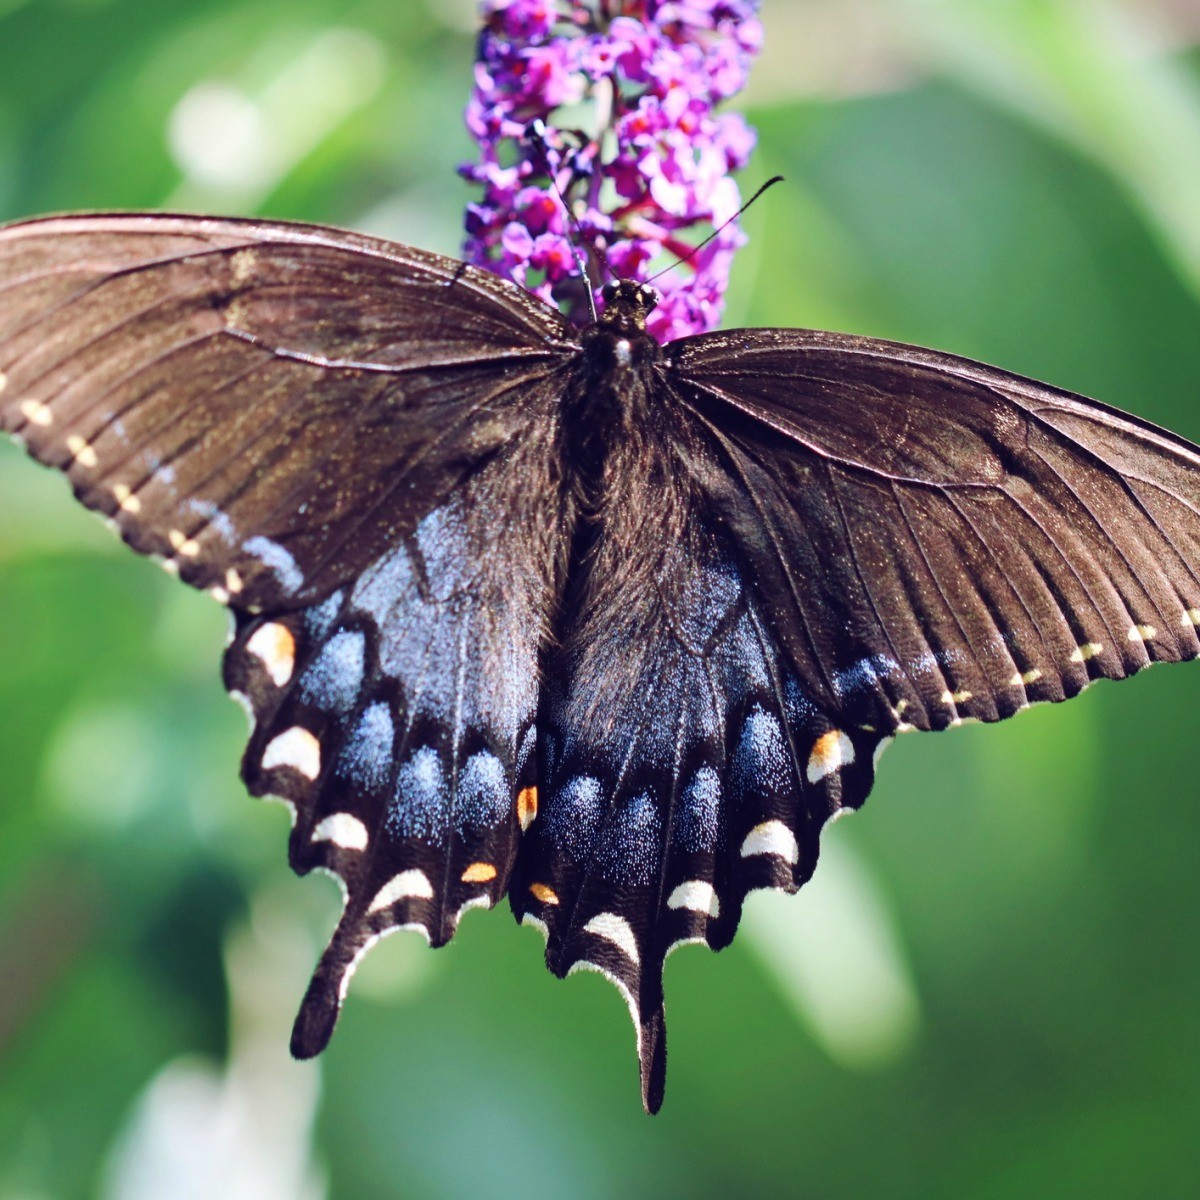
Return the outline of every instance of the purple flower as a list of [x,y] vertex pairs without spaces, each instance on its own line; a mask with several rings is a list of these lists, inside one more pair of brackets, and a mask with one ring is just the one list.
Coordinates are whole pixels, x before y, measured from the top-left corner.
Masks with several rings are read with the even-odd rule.
[[[483,188],[483,197],[467,206],[465,258],[507,276],[582,321],[577,253],[580,237],[565,216],[561,192],[588,241],[620,277],[644,280],[665,266],[670,268],[654,282],[663,299],[650,319],[650,331],[662,340],[711,329],[719,320],[733,255],[745,238],[733,222],[687,262],[670,267],[737,212],[741,198],[730,172],[745,166],[754,146],[754,133],[737,113],[714,113],[714,107],[740,90],[763,39],[757,0],[483,0],[479,56],[465,122],[480,148],[478,160],[459,169],[465,178]],[[547,131],[539,142],[529,134],[532,122],[542,121]]]

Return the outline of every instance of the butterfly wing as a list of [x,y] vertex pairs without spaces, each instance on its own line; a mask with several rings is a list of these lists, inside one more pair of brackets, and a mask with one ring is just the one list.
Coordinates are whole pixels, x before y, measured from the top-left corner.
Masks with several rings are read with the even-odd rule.
[[559,585],[562,505],[556,436],[562,373],[575,354],[561,317],[520,289],[449,259],[330,229],[184,217],[83,216],[36,221],[0,230],[0,419],[41,461],[66,470],[81,500],[114,520],[127,541],[231,605],[236,625],[225,663],[225,684],[248,708],[253,727],[242,770],[251,792],[285,799],[295,815],[288,854],[295,870],[325,869],[343,883],[345,910],[296,1021],[293,1050],[311,1056],[328,1041],[354,965],[373,941],[396,928],[416,928],[441,945],[470,906],[494,904],[507,887],[524,809],[515,800],[532,780],[537,658]]
[[760,887],[798,888],[815,867],[820,826],[834,811],[859,804],[871,785],[878,732],[840,728],[784,653],[764,602],[751,585],[753,566],[704,499],[703,488],[722,471],[718,445],[705,426],[653,376],[641,380],[648,419],[638,424],[635,444],[613,446],[605,469],[606,489],[593,509],[600,514],[586,553],[578,556],[552,651],[545,660],[538,723],[539,813],[521,844],[509,896],[517,917],[546,933],[548,966],[557,975],[596,969],[616,984],[628,1003],[637,1033],[644,1105],[653,1113],[662,1102],[665,1067],[662,973],[665,959],[678,945],[699,941],[719,950],[733,939],[746,893]]
[[1000,720],[1036,701],[1063,701],[1098,677],[1122,678],[1153,662],[1195,658],[1200,648],[1200,449],[1164,430],[1084,398],[954,356],[871,339],[805,331],[748,330],[683,340],[669,347],[668,382],[717,441],[724,470],[710,477],[706,496],[754,569],[755,588],[784,647],[816,697],[846,725],[940,729],[964,719]]
[[514,285],[446,257],[323,227],[190,217],[97,215],[34,220],[0,229],[0,427],[20,437],[39,460],[66,471],[81,501],[109,517],[136,550],[160,557],[185,580],[249,609],[268,610],[317,602],[376,560],[530,423],[522,398],[570,356],[569,331],[561,316]]
[[[558,583],[554,531],[560,515],[549,442],[532,436],[506,449],[422,520],[412,534],[320,605],[282,615],[240,616],[224,667],[227,687],[248,699],[254,725],[242,772],[252,793],[283,798],[294,810],[288,858],[300,874],[316,868],[333,873],[343,886],[342,918],[314,975],[293,1032],[292,1051],[300,1058],[318,1053],[329,1039],[356,963],[377,939],[397,929],[417,929],[435,946],[449,941],[468,908],[494,905],[505,892],[535,780],[534,740],[539,653]],[[545,393],[542,416],[552,430],[555,395]]]
[[967,718],[998,720],[1037,700],[1064,700],[1101,674],[1119,678],[1153,661],[1196,657],[1200,604],[1200,452],[1179,438],[1075,396],[952,357],[874,341],[792,331],[739,331],[676,342],[643,384],[656,425],[601,507],[603,521],[546,679],[539,719],[541,813],[521,846],[510,895],[517,916],[544,927],[551,970],[599,969],[623,991],[638,1029],[644,1100],[651,1111],[661,1102],[665,1057],[661,968],[671,948],[692,940],[720,949],[734,937],[745,895],[759,886],[796,890],[815,870],[821,828],[829,818],[866,800],[879,753],[898,729],[941,729]]

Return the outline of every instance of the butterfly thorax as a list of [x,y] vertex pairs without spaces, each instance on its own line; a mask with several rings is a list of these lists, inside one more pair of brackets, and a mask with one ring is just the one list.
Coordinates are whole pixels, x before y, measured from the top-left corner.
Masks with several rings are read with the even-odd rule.
[[612,446],[634,437],[639,428],[644,429],[649,418],[647,375],[663,354],[660,344],[644,330],[646,317],[657,301],[652,289],[626,282],[606,288],[607,305],[598,320],[581,331],[582,353],[572,384],[563,398],[563,415],[568,454],[584,476],[597,477]]

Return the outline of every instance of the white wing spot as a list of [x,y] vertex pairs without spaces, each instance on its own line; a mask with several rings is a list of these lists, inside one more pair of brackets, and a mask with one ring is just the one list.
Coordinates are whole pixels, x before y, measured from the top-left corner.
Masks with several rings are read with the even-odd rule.
[[940,697],[942,703],[947,704],[954,704],[965,703],[973,698],[973,692],[969,690],[962,690],[952,692],[946,689]]
[[222,587],[217,586],[208,589],[210,595],[219,603],[223,604],[228,604],[230,597],[229,593]]
[[685,946],[694,945],[707,946],[708,944],[706,937],[683,937],[673,942],[668,946],[664,956],[664,960],[680,948]]
[[168,539],[173,549],[179,554],[185,557],[196,557],[200,550],[199,544],[179,530],[169,530]]
[[855,761],[855,751],[852,743],[844,732],[837,730],[831,730],[817,739],[810,754],[806,770],[806,775],[809,782],[815,784],[828,775]]
[[231,689],[228,693],[230,697],[242,708],[248,720],[251,733],[255,729],[257,722],[256,715],[252,705],[247,695],[239,691]]
[[244,584],[239,574],[236,569],[231,568],[227,570],[225,578],[225,586],[231,595],[236,595],[243,590]]
[[526,912],[521,919],[522,926],[530,926],[540,931],[547,944],[549,937],[549,928],[547,923],[530,913]]
[[388,908],[399,900],[412,898],[419,899],[432,899],[434,895],[432,885],[424,872],[418,869],[409,869],[398,874],[382,887],[372,901],[368,909],[368,915]]
[[1104,648],[1102,644],[1090,642],[1080,644],[1070,655],[1070,662],[1080,663],[1087,661],[1095,657],[1101,653]]
[[719,899],[711,883],[699,880],[693,880],[682,883],[675,888],[667,900],[667,907],[674,909],[685,909],[707,915],[715,919],[720,915]]
[[1018,686],[1031,684],[1037,682],[1042,678],[1043,674],[1040,669],[1034,668],[1022,673],[1015,674],[1009,682],[1013,686]]
[[343,849],[363,851],[367,848],[369,841],[368,831],[361,820],[349,813],[339,812],[326,817],[316,826],[311,837],[312,843],[328,841]]
[[269,770],[279,767],[289,767],[310,780],[316,780],[320,773],[320,743],[312,732],[300,726],[294,726],[272,740],[265,749],[262,760],[262,769]]
[[1136,624],[1131,626],[1127,633],[1127,639],[1131,642],[1142,642],[1154,639],[1157,634],[1157,627],[1147,624]]
[[[281,805],[288,811],[291,825],[294,829],[297,819],[297,812],[295,803],[286,797],[276,794],[267,794],[262,797],[264,801]],[[339,883],[343,882],[339,879]]]
[[260,660],[276,687],[282,687],[291,679],[295,665],[296,646],[294,636],[288,627],[278,622],[271,622],[259,627],[246,643],[247,652]]
[[160,561],[161,568],[168,574],[174,576],[178,576],[179,572],[179,564],[177,560],[173,558],[165,558]]
[[[361,962],[377,943],[397,932],[416,932],[424,938],[426,944],[430,944],[431,940],[428,929],[420,923],[411,923],[392,926],[370,936],[354,954],[344,971],[339,982],[338,993],[338,1006],[339,1010],[344,1002],[350,986],[352,978]],[[340,878],[335,875],[334,878],[341,882]]]
[[490,895],[486,892],[470,898],[464,902],[455,915],[454,922],[455,928],[460,923],[465,913],[475,908],[489,908],[493,905]]
[[640,956],[635,936],[631,927],[626,919],[614,913],[600,913],[589,920],[583,927],[583,931],[602,938],[618,948],[635,965],[640,965]]
[[568,977],[580,971],[592,971],[601,975],[616,987],[625,1002],[635,1029],[637,1048],[637,1055],[640,1061],[643,1039],[639,1006],[627,984],[611,972],[598,964],[585,959],[580,959],[573,963],[567,972]]
[[113,487],[113,494],[118,503],[120,510],[132,514],[138,514],[141,510],[141,503],[126,484],[118,484]]
[[1200,626],[1200,608],[1190,608],[1185,610],[1182,615],[1182,624],[1184,627],[1191,626]]
[[790,864],[795,865],[799,859],[799,848],[794,834],[782,821],[772,820],[760,824],[753,828],[745,838],[740,851],[741,857],[745,858],[768,855],[782,858]]
[[66,444],[75,461],[85,468],[95,468],[98,464],[98,459],[94,450],[86,440],[78,435],[69,435],[66,440]]
[[7,386],[7,378],[6,373],[0,372],[0,394],[4,391]]
[[46,427],[50,425],[53,419],[51,411],[48,406],[39,401],[30,399],[22,402],[19,407],[21,414],[29,423],[42,427]]

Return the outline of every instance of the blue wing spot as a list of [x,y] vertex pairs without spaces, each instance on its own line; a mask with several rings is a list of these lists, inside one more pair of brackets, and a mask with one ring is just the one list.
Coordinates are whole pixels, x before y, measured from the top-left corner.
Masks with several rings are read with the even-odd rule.
[[750,617],[744,615],[730,631],[728,638],[721,645],[721,656],[724,661],[725,677],[743,695],[753,691],[765,691],[771,687],[772,680],[757,631]]
[[433,747],[421,747],[398,770],[394,800],[387,817],[387,826],[390,832],[401,837],[418,837],[439,842],[444,836],[449,816],[449,791],[440,759]]
[[185,505],[186,509],[201,517],[227,544],[234,545],[237,540],[237,532],[231,519],[212,502],[194,499],[189,499]]
[[689,575],[689,581],[686,591],[679,604],[681,630],[690,648],[696,651],[703,651],[715,636],[719,625],[737,603],[743,591],[742,581],[735,568],[725,562],[718,562]]
[[512,792],[502,763],[493,753],[482,751],[471,756],[464,765],[459,781],[455,810],[459,825],[483,830],[503,822],[513,811]]
[[383,557],[364,572],[355,585],[352,595],[352,603],[358,608],[370,614],[381,627],[385,623],[399,601],[412,588],[413,576],[407,551],[402,547]]
[[416,541],[425,562],[427,576],[433,595],[439,600],[445,601],[469,584],[473,559],[467,550],[469,542],[461,515],[456,505],[448,505],[430,512],[416,528]]
[[712,853],[717,847],[723,798],[720,776],[712,767],[704,766],[698,770],[684,791],[673,827],[673,840],[681,850],[691,853]]
[[789,677],[784,686],[786,716],[790,729],[807,729],[813,727],[818,721],[820,715],[818,710],[804,691],[799,681]]
[[537,739],[537,730],[536,725],[531,725],[522,740],[516,759],[516,769],[518,774],[523,770],[532,757],[536,749]]
[[756,706],[747,716],[732,761],[732,776],[736,793],[741,798],[786,793],[791,782],[792,773],[782,729],[777,717]]
[[[536,706],[536,644],[528,636],[524,612],[506,611],[480,562],[480,551],[472,540],[458,505],[448,505],[425,516],[414,536],[366,570],[355,585],[349,601],[354,609],[368,615],[379,629],[379,670],[404,685],[404,702],[412,716],[427,718],[444,725],[454,722],[488,731],[514,744]],[[418,587],[422,559],[428,591]]]
[[243,546],[244,551],[257,558],[273,571],[284,587],[294,591],[298,590],[304,585],[304,577],[292,555],[280,545],[263,536],[258,536],[247,540]]
[[386,785],[390,772],[395,734],[393,720],[387,704],[375,703],[366,709],[342,751],[335,769],[337,775],[370,792],[377,792]]
[[602,791],[600,781],[592,776],[578,776],[569,780],[558,792],[546,808],[544,829],[552,841],[575,861],[583,861],[591,853],[602,818]]
[[337,634],[326,643],[315,660],[304,672],[299,683],[300,698],[306,703],[342,714],[352,708],[362,685],[365,666],[365,637],[359,631],[344,631]]
[[852,697],[857,693],[873,688],[880,680],[896,676],[900,671],[900,665],[886,655],[879,654],[862,658],[849,668],[835,673],[832,679],[834,689],[840,697]]
[[305,613],[305,629],[310,638],[316,641],[324,641],[328,636],[340,612],[344,594],[338,590],[319,605],[311,608]]
[[597,854],[601,875],[608,880],[627,886],[643,886],[653,881],[660,865],[662,830],[658,810],[649,792],[642,792],[627,801],[606,830]]

